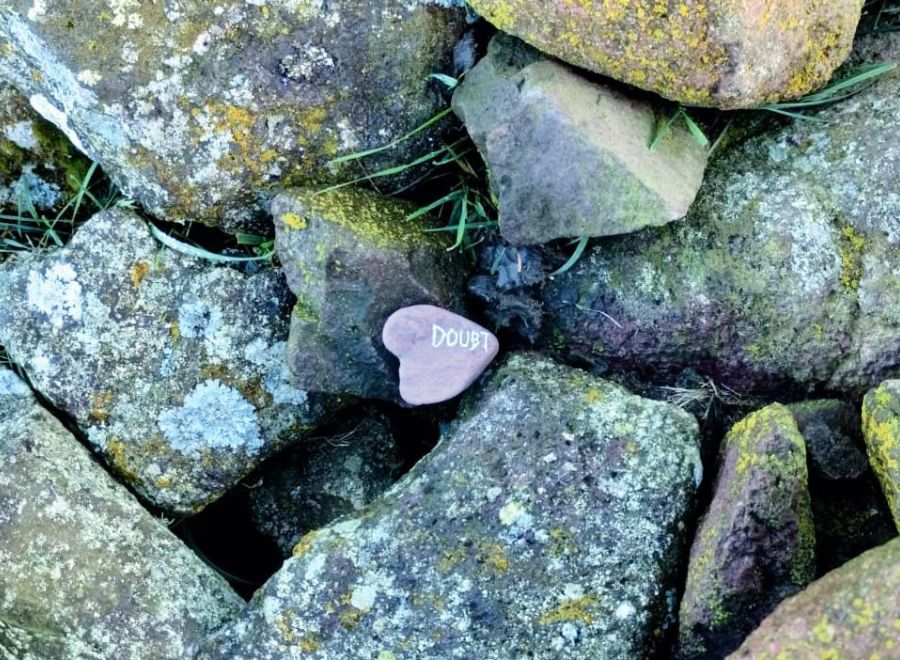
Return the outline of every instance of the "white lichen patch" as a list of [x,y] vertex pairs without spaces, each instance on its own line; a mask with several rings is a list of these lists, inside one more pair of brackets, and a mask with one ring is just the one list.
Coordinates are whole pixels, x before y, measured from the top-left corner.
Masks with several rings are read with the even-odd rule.
[[45,119],[55,125],[59,130],[63,132],[76,148],[83,153],[88,153],[86,149],[78,136],[69,124],[67,115],[50,102],[47,97],[41,94],[35,94],[29,97],[29,101],[33,109]]
[[239,392],[215,379],[201,382],[186,396],[182,407],[165,409],[158,417],[158,426],[164,437],[174,449],[187,454],[196,453],[204,449],[223,449],[254,454],[261,449],[263,442],[255,409]]
[[65,263],[51,265],[44,273],[38,270],[28,272],[27,297],[27,304],[29,308],[45,315],[52,326],[60,330],[68,320],[80,321],[82,314],[82,287],[72,266]]
[[0,372],[0,397],[15,397],[28,396],[32,393],[29,388],[13,371],[3,368]]
[[34,0],[32,7],[28,9],[27,16],[28,20],[33,21],[38,21],[46,15],[46,0]]
[[78,81],[90,86],[97,84],[103,77],[95,71],[88,69],[86,69],[78,73],[76,77]]
[[4,135],[20,148],[28,150],[35,150],[38,146],[38,142],[34,130],[33,122],[29,120],[23,120],[4,127]]
[[222,327],[223,315],[221,309],[203,301],[189,301],[180,306],[178,316],[178,325],[181,336],[193,339],[201,339],[215,336]]

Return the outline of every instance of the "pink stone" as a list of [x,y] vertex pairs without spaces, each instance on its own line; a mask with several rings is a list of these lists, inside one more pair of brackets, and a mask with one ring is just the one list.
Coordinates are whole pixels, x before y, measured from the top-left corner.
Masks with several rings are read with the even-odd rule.
[[442,402],[455,397],[466,389],[477,379],[498,353],[499,345],[497,338],[483,327],[461,316],[432,305],[415,305],[395,311],[387,320],[383,328],[382,337],[385,347],[400,359],[399,384],[401,398],[412,406]]

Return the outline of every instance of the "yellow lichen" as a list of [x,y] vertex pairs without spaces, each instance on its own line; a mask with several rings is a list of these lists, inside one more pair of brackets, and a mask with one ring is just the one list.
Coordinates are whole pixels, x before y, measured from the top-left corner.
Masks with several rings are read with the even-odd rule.
[[134,287],[138,288],[141,283],[150,271],[150,266],[148,262],[144,261],[140,261],[135,263],[131,271],[131,280]]
[[554,608],[541,614],[538,618],[538,622],[542,625],[549,625],[557,623],[572,622],[591,623],[594,619],[594,615],[591,611],[596,605],[596,599],[588,595],[565,600],[561,604]]
[[292,551],[292,556],[297,556],[305,554],[310,551],[316,541],[319,532],[314,530],[307,533],[302,537],[294,547]]
[[307,219],[294,212],[287,212],[281,216],[282,221],[290,228],[296,230],[305,230],[308,226]]

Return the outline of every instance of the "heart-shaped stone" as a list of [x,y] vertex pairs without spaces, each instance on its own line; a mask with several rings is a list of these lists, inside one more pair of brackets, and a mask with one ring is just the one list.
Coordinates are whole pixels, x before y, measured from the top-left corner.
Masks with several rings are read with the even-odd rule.
[[400,359],[399,386],[402,399],[413,406],[442,402],[457,396],[475,381],[498,353],[499,345],[497,338],[483,327],[459,315],[431,305],[417,305],[399,309],[387,319],[382,334],[384,346]]

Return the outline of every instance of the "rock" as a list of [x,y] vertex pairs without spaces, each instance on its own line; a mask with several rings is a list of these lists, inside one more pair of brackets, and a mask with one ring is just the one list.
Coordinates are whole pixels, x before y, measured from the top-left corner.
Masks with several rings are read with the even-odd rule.
[[54,217],[65,204],[73,186],[80,184],[88,171],[89,163],[68,141],[64,135],[34,112],[26,98],[8,84],[0,82],[0,208],[31,217],[31,206],[36,213]]
[[684,524],[701,471],[696,421],[673,406],[633,396],[617,386],[542,358],[518,355],[510,359],[471,402],[431,454],[358,517],[344,519],[304,537],[283,567],[256,595],[239,619],[222,631],[206,654],[206,658],[281,658],[293,648],[305,649],[314,658],[475,658],[493,660],[522,657],[635,658],[649,655],[661,636],[673,599]]
[[[112,176],[126,194],[140,202],[150,213],[175,221],[201,221],[234,230],[259,214],[268,188],[281,182],[295,185],[351,176],[325,167],[334,157],[388,144],[438,113],[442,104],[437,86],[426,77],[449,68],[464,23],[463,12],[423,1],[377,0],[370,2],[300,2],[223,0],[214,7],[204,0],[184,0],[175,5],[114,0],[99,6],[94,0],[10,0],[0,12],[0,74],[21,89],[43,116],[59,126]],[[405,162],[431,150],[428,131],[366,162],[374,169]]]
[[399,392],[404,401],[411,405],[419,405],[437,403],[451,399],[467,389],[483,372],[498,353],[499,345],[497,338],[483,327],[461,316],[430,305],[416,305],[395,311],[385,322],[382,338],[384,346],[399,358]]
[[830,399],[821,399],[792,404],[788,406],[806,443],[808,461],[814,476],[826,481],[834,481],[858,479],[867,473],[869,466],[862,446],[859,413],[851,404],[842,401]]
[[734,659],[747,658],[762,660],[780,657],[813,658],[896,658],[899,646],[897,614],[900,610],[900,539],[896,539],[856,558],[814,583],[801,593],[783,602],[742,645],[730,658]]
[[896,531],[878,482],[869,466],[863,444],[859,411],[856,406],[844,401],[821,399],[792,404],[788,406],[806,443],[809,472],[809,488],[815,528],[817,575],[821,576],[869,549],[885,543],[895,535]]
[[815,537],[808,487],[805,444],[790,411],[780,404],[773,404],[746,417],[733,427],[723,442],[721,462],[709,510],[699,526],[691,549],[686,588],[679,614],[678,658],[721,658],[738,647],[745,636],[783,599],[798,592],[815,577]]
[[818,121],[796,122],[751,138],[721,153],[709,169],[697,200],[686,220],[624,237],[607,239],[586,251],[576,266],[544,287],[541,299],[547,310],[541,347],[559,349],[569,359],[591,364],[595,369],[634,370],[649,382],[669,382],[686,367],[742,393],[776,393],[790,387],[797,393],[821,387],[855,396],[900,371],[900,274],[893,265],[900,261],[900,199],[893,192],[900,174],[900,143],[892,139],[900,112],[900,75],[892,72],[852,99],[818,112]]
[[424,234],[417,224],[405,219],[416,207],[361,189],[345,188],[324,194],[311,190],[292,190],[276,196],[272,206],[276,227],[276,251],[297,301],[292,317],[287,357],[295,384],[304,389],[399,401],[396,360],[382,344],[381,334],[385,321],[396,309],[415,304],[430,304],[459,310],[464,278],[461,254],[445,250],[450,244],[435,234]]
[[649,149],[658,121],[653,107],[647,101],[610,86],[591,82],[511,37],[503,35],[493,38],[486,57],[469,72],[453,97],[453,108],[463,121],[489,168],[492,189],[499,200],[500,232],[512,244],[537,244],[564,237],[613,235],[632,232],[646,226],[658,226],[684,217],[699,190],[707,158],[706,149],[697,143],[682,122],[675,123],[654,152]]
[[304,432],[320,424],[332,402],[289,386],[284,358],[291,298],[280,272],[269,269],[252,276],[165,250],[151,237],[144,222],[134,213],[119,207],[96,215],[79,229],[67,247],[56,251],[21,254],[7,261],[0,270],[0,343],[26,372],[37,390],[77,423],[80,430],[124,481],[156,506],[179,513],[195,512],[225,492],[269,455],[304,436]]
[[749,3],[732,0],[718,0],[700,5],[683,0],[671,5],[650,0],[624,1],[588,0],[558,5],[551,12],[541,0],[472,0],[472,6],[501,31],[513,34],[543,51],[568,62],[686,104],[711,106],[727,109],[746,108],[765,103],[801,97],[823,85],[849,54],[862,6],[862,0],[834,3],[826,0]]
[[0,563],[0,654],[5,658],[192,658],[207,635],[239,611],[242,601],[221,578],[144,509],[125,488],[114,482],[55,417],[38,405],[27,386],[9,370],[0,370]]
[[880,483],[898,530],[900,530],[900,380],[888,380],[865,395],[862,408],[863,429],[868,455],[873,469]]
[[338,429],[324,437],[318,438],[315,445],[292,448],[274,460],[271,468],[263,472],[261,485],[249,491],[252,514],[258,529],[276,542],[286,557],[305,533],[325,526],[341,516],[357,513],[394,483],[403,462],[387,416],[370,410],[365,416],[349,418]]

